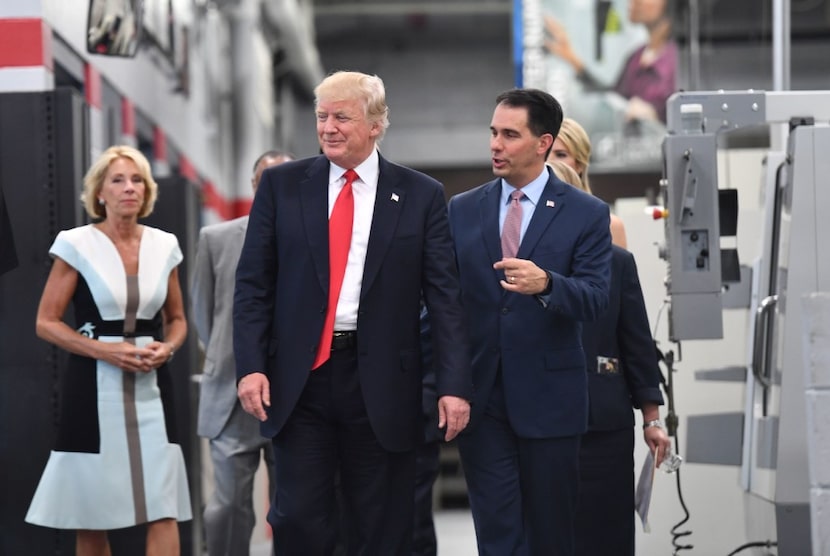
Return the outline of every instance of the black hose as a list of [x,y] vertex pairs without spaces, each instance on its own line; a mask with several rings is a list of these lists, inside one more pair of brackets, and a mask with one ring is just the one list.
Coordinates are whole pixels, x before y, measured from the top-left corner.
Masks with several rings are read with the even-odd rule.
[[744,550],[748,548],[759,547],[764,547],[769,548],[777,546],[777,541],[766,540],[768,541],[761,541],[749,542],[742,545],[737,548],[728,554],[727,556],[733,556]]
[[[666,367],[666,375],[661,374],[660,380],[666,395],[668,412],[666,418],[667,432],[669,436],[674,437],[675,453],[679,453],[680,442],[677,433],[679,421],[674,410],[673,381],[672,374],[674,370],[673,366],[674,360],[674,352],[670,350],[664,354],[655,346],[658,351],[658,358]],[[693,545],[680,543],[680,540],[691,535],[692,530],[680,530],[681,526],[688,522],[691,517],[683,497],[681,483],[681,470],[675,470],[676,485],[679,501],[684,513],[683,519],[673,526],[671,530],[673,551],[673,556],[677,556],[679,552],[693,549]]]

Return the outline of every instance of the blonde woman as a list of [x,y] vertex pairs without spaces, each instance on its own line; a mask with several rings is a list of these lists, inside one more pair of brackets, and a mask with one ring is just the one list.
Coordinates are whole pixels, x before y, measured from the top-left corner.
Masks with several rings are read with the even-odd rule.
[[[588,174],[591,152],[591,144],[587,133],[579,123],[570,118],[565,118],[548,157],[548,163],[559,161],[573,169],[579,178],[579,183],[573,183],[560,177],[564,181],[582,189],[588,193],[592,193]],[[611,214],[611,222],[610,227],[613,243],[623,248],[627,247],[626,233],[623,222],[618,216]]]
[[[171,376],[167,363],[185,340],[187,329],[177,267],[183,257],[174,235],[137,223],[152,212],[158,189],[151,175],[149,162],[139,151],[126,145],[108,148],[86,174],[81,200],[94,223],[60,232],[49,251],[54,261],[37,310],[36,331],[39,337],[70,353],[64,374],[61,419],[57,438],[26,517],[27,522],[48,527],[76,530],[76,554],[82,556],[111,555],[107,530],[147,524],[147,555],[177,556],[181,550],[177,522],[191,519],[190,500],[182,450],[176,442],[172,408]],[[62,319],[71,301],[77,330],[69,327]]]

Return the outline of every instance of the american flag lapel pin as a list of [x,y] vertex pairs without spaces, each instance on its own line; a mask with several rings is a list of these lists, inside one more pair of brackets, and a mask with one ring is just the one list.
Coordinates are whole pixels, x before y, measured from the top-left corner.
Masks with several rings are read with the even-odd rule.
[[550,207],[551,208],[555,207],[555,202],[552,200],[547,200],[546,203],[546,207]]
[[395,193],[392,193],[391,196],[391,200],[395,202],[398,202],[399,200],[399,195]]

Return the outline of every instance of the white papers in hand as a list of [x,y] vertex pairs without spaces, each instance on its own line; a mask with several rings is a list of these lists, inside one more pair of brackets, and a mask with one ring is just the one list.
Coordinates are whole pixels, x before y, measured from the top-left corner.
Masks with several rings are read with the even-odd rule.
[[648,518],[650,504],[653,488],[654,478],[656,469],[655,462],[655,453],[648,452],[641,471],[637,485],[635,495],[635,503],[636,511],[641,520],[644,533],[650,533],[650,528]]

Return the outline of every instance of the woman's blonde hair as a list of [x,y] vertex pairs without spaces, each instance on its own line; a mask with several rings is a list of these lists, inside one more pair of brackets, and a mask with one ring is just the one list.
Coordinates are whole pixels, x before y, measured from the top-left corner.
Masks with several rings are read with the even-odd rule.
[[583,127],[573,119],[566,117],[563,121],[557,138],[559,138],[573,158],[582,169],[578,174],[586,190],[590,192],[590,185],[588,175],[591,153],[591,144],[589,136]]
[[547,163],[551,166],[551,167],[555,175],[561,180],[582,190],[590,194],[593,194],[589,187],[586,187],[576,171],[571,166],[560,160],[554,160]]
[[[576,187],[587,193],[592,194],[591,190],[580,178],[577,172],[570,166],[560,160],[554,160],[548,162],[554,173],[559,179]],[[623,248],[627,248],[627,240],[624,225],[621,219],[612,213],[610,216],[610,230],[612,238],[612,243]]]
[[329,101],[356,100],[361,101],[365,109],[365,116],[369,122],[379,124],[380,131],[375,141],[380,142],[389,126],[388,115],[389,111],[385,98],[385,89],[383,81],[378,76],[349,71],[338,71],[327,76],[315,89],[315,108],[320,101]]
[[117,145],[110,147],[100,155],[96,162],[92,165],[84,177],[83,190],[80,198],[87,213],[92,219],[106,219],[106,207],[98,202],[100,193],[110,165],[117,159],[124,158],[134,161],[145,184],[145,191],[143,204],[137,217],[142,218],[151,214],[157,199],[158,187],[152,176],[150,164],[146,157],[138,150],[133,147],[125,145]]

